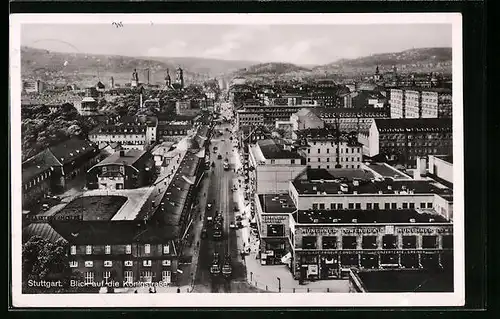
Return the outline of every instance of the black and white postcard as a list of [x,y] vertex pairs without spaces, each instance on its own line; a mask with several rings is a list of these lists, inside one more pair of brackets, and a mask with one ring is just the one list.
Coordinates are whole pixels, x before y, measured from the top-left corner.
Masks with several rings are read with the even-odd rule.
[[464,305],[464,214],[462,70],[462,19],[457,13],[364,14],[103,14],[11,15],[10,20],[11,199],[12,279],[13,306],[24,307],[158,307],[455,306]]

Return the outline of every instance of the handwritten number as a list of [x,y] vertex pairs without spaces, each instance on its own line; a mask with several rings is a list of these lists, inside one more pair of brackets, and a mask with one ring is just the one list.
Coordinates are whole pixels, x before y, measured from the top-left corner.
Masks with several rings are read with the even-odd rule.
[[123,27],[123,23],[121,22],[114,22],[111,24],[117,28],[119,28]]

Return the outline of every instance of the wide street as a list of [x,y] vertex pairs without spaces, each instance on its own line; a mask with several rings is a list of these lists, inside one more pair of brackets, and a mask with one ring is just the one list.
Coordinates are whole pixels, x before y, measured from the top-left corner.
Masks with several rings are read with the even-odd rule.
[[[241,292],[256,292],[255,288],[249,285],[246,280],[246,271],[244,261],[240,254],[242,244],[238,242],[240,238],[241,229],[233,228],[229,224],[236,224],[235,218],[237,214],[234,207],[238,207],[236,193],[232,191],[233,183],[237,178],[234,168],[237,161],[238,153],[231,139],[231,124],[226,123],[216,125],[210,147],[210,161],[214,163],[209,172],[209,188],[207,202],[213,205],[211,209],[205,211],[205,217],[204,226],[207,231],[207,236],[201,239],[197,271],[195,278],[195,285],[194,292],[211,292],[218,293]],[[214,275],[210,274],[210,268],[213,263],[214,253],[218,254],[220,258],[219,265],[222,267],[225,256],[230,256],[232,270],[232,274],[227,278],[221,275]],[[214,217],[218,211],[223,217],[223,237],[216,241],[212,236],[212,228],[207,221],[207,217]],[[228,103],[223,103],[221,110],[223,116],[229,119],[233,116]],[[226,158],[230,164],[229,170],[224,170],[223,164]],[[220,131],[223,135],[217,136],[216,131]],[[213,151],[216,146],[218,151]],[[222,158],[218,159],[219,153]]]

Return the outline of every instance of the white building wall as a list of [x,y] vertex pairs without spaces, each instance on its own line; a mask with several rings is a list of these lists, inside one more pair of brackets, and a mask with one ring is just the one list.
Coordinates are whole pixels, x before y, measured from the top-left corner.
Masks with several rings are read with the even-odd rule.
[[379,154],[379,134],[375,121],[373,121],[371,127],[370,125],[368,140],[368,150],[369,148],[368,154],[371,158],[372,157]]
[[451,183],[453,183],[453,164],[445,161],[438,157],[432,156],[433,155],[429,156],[429,173],[434,175]]
[[[337,158],[336,152],[337,148],[335,142],[317,141],[319,142],[308,142],[311,146],[306,149],[305,155],[307,158],[307,165],[311,166],[311,168],[318,168],[333,169],[335,166]],[[348,146],[345,142],[340,144],[339,156],[340,164],[344,168],[359,168],[362,161],[362,146],[354,147]]]

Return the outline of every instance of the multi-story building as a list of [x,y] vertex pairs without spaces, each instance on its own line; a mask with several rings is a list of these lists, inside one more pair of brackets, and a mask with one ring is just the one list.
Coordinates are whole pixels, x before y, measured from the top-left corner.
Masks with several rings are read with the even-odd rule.
[[136,188],[148,185],[151,183],[154,176],[154,162],[151,153],[141,150],[132,149],[128,150],[122,150],[118,151],[92,167],[87,173],[87,187],[90,189],[107,189],[114,190]]
[[292,123],[292,127],[293,131],[308,129],[317,128],[324,128],[325,124],[323,120],[320,119],[318,115],[317,115],[308,108],[303,108],[290,116],[290,122]]
[[292,115],[297,112],[303,108],[309,108],[313,109],[317,107],[312,105],[295,105],[291,106],[287,105],[271,105],[267,106],[253,105],[246,105],[241,109],[237,110],[237,121],[241,126],[246,125],[253,125],[262,124],[274,127],[277,120],[278,121],[285,121],[289,120]]
[[299,209],[296,213],[292,214],[290,225],[291,231],[290,242],[292,249],[290,266],[295,279],[299,281],[336,278],[342,276],[342,272],[347,271],[351,268],[362,269],[433,269],[444,268],[449,270],[453,269],[453,223],[432,212],[423,212],[414,209],[382,210],[310,210],[304,211]]
[[291,182],[289,188],[289,194],[298,210],[383,210],[414,209],[431,210],[447,220],[453,220],[453,198],[451,189],[432,180],[393,179],[389,178],[383,179],[374,177],[372,173],[362,168],[350,171],[332,170],[315,170],[311,169]]
[[29,93],[41,93],[43,92],[45,88],[45,83],[40,80],[36,80],[34,81],[27,81],[23,82],[23,88],[24,92]]
[[80,107],[76,110],[83,116],[90,116],[97,115],[99,114],[98,107],[98,102],[92,97],[84,97],[77,105]]
[[349,109],[341,108],[343,109],[335,108],[316,108],[311,110],[322,119],[326,124],[330,124],[334,126],[338,125],[339,130],[345,132],[361,132],[369,130],[372,120],[378,118],[388,118],[389,116],[388,112],[383,109],[372,109],[368,108],[364,109],[357,109],[353,108]]
[[451,89],[441,88],[435,88],[411,87],[409,88],[405,88],[391,89],[390,93],[391,97],[390,100],[391,118],[450,118],[452,115],[452,93]]
[[393,118],[404,118],[406,113],[405,112],[405,93],[403,89],[391,89],[390,92],[390,117]]
[[89,141],[76,139],[72,139],[46,149],[25,161],[22,165],[23,195],[23,205],[27,205],[37,199],[50,192],[58,192],[64,189],[67,181],[86,171],[99,161],[99,152],[97,146]]
[[189,134],[187,133],[194,127],[186,121],[173,121],[171,122],[163,122],[158,125],[157,134],[159,141],[169,141],[178,142]]
[[106,121],[107,123],[95,129],[89,133],[89,139],[93,142],[99,145],[103,143],[109,143],[118,142],[125,149],[145,149],[157,141],[157,130],[158,122],[156,118],[123,117],[115,122]]
[[306,162],[304,157],[288,148],[276,140],[267,139],[263,140],[258,140],[256,144],[249,146],[249,159],[250,165],[254,168],[253,175],[255,183],[255,190],[259,193],[280,193],[287,192],[290,180],[292,180],[306,168]]
[[450,154],[449,156],[430,155],[428,158],[428,175],[437,180],[445,184],[448,183],[452,186],[453,184],[453,158]]
[[390,160],[399,162],[410,167],[414,167],[417,156],[436,155],[451,155],[453,143],[452,122],[451,118],[424,118],[420,119],[375,119],[370,127],[368,141],[368,156],[372,157],[380,154],[387,157]]
[[362,144],[359,143],[356,138],[350,138],[346,136],[339,136],[338,141],[335,132],[330,128],[324,128],[322,129],[311,129],[294,132],[296,136],[299,151],[307,160],[307,166],[314,168],[324,168],[328,169],[339,168],[349,169],[360,168],[362,161]]

